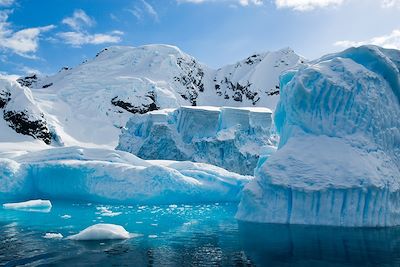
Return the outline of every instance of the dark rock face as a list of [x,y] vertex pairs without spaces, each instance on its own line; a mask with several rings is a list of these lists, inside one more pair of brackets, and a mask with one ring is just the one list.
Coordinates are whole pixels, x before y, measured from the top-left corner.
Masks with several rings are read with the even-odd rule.
[[50,84],[46,84],[41,87],[43,88],[47,88],[53,85],[53,83],[48,83]]
[[33,85],[37,83],[38,79],[37,75],[35,74],[32,75],[23,77],[17,79],[17,82],[22,86],[28,87],[29,88]]
[[3,116],[4,120],[8,123],[8,125],[18,133],[25,135],[29,135],[37,139],[43,140],[47,144],[51,144],[52,136],[42,113],[42,119],[32,120],[29,118],[28,111],[4,111]]
[[204,71],[198,63],[193,59],[189,62],[182,58],[178,58],[177,61],[178,66],[182,69],[183,73],[185,73],[180,76],[176,76],[173,78],[175,82],[182,84],[186,89],[184,92],[180,92],[181,97],[186,100],[190,102],[193,107],[197,105],[198,92],[204,92],[204,85],[203,81],[204,75]]
[[36,139],[39,139],[43,141],[47,144],[51,144],[51,143],[55,136],[50,130],[45,119],[43,114],[40,114],[40,119],[33,119],[31,115],[29,117],[30,111],[25,109],[21,110],[7,110],[7,105],[12,99],[12,92],[4,88],[0,89],[0,113],[2,110],[3,118],[12,129],[16,132],[25,135],[29,135]]
[[113,106],[119,107],[131,113],[135,114],[137,113],[142,114],[146,113],[150,111],[158,110],[159,108],[160,107],[156,104],[156,100],[155,93],[151,91],[145,96],[150,100],[150,104],[143,104],[140,106],[135,106],[132,104],[128,102],[126,102],[122,100],[117,96],[111,99],[111,102]]
[[4,90],[0,90],[0,109],[5,107],[7,103],[11,100],[11,96],[10,92]]

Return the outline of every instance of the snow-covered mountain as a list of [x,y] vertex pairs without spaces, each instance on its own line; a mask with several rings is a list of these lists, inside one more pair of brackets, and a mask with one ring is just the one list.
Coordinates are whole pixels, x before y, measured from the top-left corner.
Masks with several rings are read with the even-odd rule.
[[33,100],[43,116],[43,118],[65,145],[104,145],[115,148],[120,131],[132,114],[143,113],[164,108],[174,108],[185,105],[237,106],[235,107],[252,106],[274,108],[279,97],[279,74],[304,62],[302,58],[289,49],[284,49],[274,52],[253,55],[235,64],[213,70],[175,47],[166,45],[149,45],[140,47],[124,47],[118,46],[105,48],[93,58],[73,68],[62,68],[59,73],[49,77],[41,77],[33,75],[18,79],[19,84],[30,87]]

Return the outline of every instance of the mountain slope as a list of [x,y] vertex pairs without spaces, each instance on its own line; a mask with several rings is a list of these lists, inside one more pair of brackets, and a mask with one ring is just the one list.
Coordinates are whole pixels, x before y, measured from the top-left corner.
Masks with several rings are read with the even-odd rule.
[[278,82],[279,75],[287,69],[294,68],[304,61],[290,49],[285,49],[275,52],[254,55],[233,65],[214,70],[204,65],[175,47],[166,45],[148,45],[136,48],[116,46],[103,49],[94,59],[85,62],[74,68],[63,68],[58,74],[48,77],[31,76],[17,80],[21,85],[30,86],[34,98],[39,107],[46,115],[46,119],[66,145],[79,145],[86,144],[116,146],[120,128],[124,127],[131,114],[141,113],[164,108],[175,108],[182,105],[247,106],[260,106],[274,109],[278,98],[279,89]]

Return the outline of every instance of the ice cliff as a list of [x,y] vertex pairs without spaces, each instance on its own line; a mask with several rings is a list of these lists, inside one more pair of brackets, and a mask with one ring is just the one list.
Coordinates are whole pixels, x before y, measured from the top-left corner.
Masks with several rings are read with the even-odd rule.
[[280,136],[278,151],[266,160],[260,160],[256,172],[256,179],[247,185],[244,191],[237,215],[240,220],[258,222],[345,226],[389,226],[400,225],[400,67],[400,51],[384,49],[372,46],[356,47],[339,53],[326,56],[297,71],[288,72],[281,77],[281,98],[275,114],[275,123]]
[[147,204],[201,203],[208,202],[234,202],[239,201],[242,188],[252,177],[239,175],[211,165],[199,163],[164,161],[146,161],[126,152],[112,150],[76,147],[61,147],[31,152],[6,158],[0,158],[0,202],[9,201],[18,201],[38,198],[56,200],[91,201],[102,203]]
[[122,131],[117,149],[130,152],[144,159],[181,160],[209,163],[237,173],[252,175],[260,155],[268,155],[275,151],[274,143],[275,141],[271,135],[272,114],[271,110],[264,108],[201,107],[184,106],[177,109],[171,109],[155,111],[146,114],[132,116]]

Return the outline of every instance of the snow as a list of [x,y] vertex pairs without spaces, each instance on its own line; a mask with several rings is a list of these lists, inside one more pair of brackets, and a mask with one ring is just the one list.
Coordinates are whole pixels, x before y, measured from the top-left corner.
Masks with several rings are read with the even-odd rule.
[[[105,203],[123,203],[127,204],[146,203],[168,204],[175,203],[195,203],[219,201],[239,201],[242,187],[253,178],[232,173],[223,169],[205,164],[180,162],[176,163],[160,163],[143,160],[127,152],[94,148],[70,147],[62,147],[28,153],[8,159],[0,158],[0,201],[37,197],[52,199],[82,201]],[[117,213],[110,211],[106,208],[99,212],[104,216],[117,216]]]
[[83,230],[77,234],[67,237],[67,239],[79,241],[84,241],[105,240],[113,240],[128,239],[133,236],[128,232],[122,226],[113,224],[95,224]]
[[255,179],[246,186],[239,207],[237,218],[241,220],[269,223],[279,223],[366,227],[387,226],[400,225],[399,201],[400,193],[400,104],[400,51],[388,50],[372,46],[365,46],[358,48],[352,48],[340,53],[326,56],[295,72],[290,72],[281,77],[281,99],[275,114],[275,122],[280,138],[279,148],[276,153],[265,159],[259,161],[255,174]]
[[117,149],[130,152],[144,159],[175,160],[186,160],[207,163],[219,166],[228,170],[247,175],[252,175],[260,155],[269,155],[275,151],[272,127],[272,113],[271,109],[254,107],[246,108],[199,106],[194,107],[183,106],[177,109],[162,110],[132,117],[122,131]]
[[31,200],[23,202],[11,203],[7,203],[3,204],[3,208],[8,209],[24,210],[29,211],[33,211],[38,210],[36,211],[45,210],[50,210],[52,206],[51,202],[48,200],[43,200],[39,199],[37,200]]
[[[23,84],[29,84],[30,88],[17,86],[15,80],[4,76],[0,83],[0,92],[5,82],[11,83],[18,87],[17,93],[7,107],[18,111],[26,107],[29,115],[45,121],[48,129],[56,139],[51,142],[55,145],[113,148],[117,145],[120,128],[124,127],[132,113],[141,114],[155,109],[174,108],[191,105],[234,106],[240,107],[247,106],[265,107],[275,109],[279,91],[276,87],[281,73],[290,68],[300,66],[303,59],[289,49],[259,54],[256,59],[248,58],[237,63],[214,70],[202,64],[176,47],[167,45],[147,45],[139,47],[114,46],[103,49],[96,57],[73,68],[65,68],[56,74],[48,77],[39,77],[32,83],[24,83],[24,79],[18,80]],[[4,136],[0,118],[0,141],[10,142],[9,133]],[[275,93],[271,94],[271,88]]]
[[48,239],[62,239],[63,237],[64,236],[60,233],[46,233],[43,237],[43,238]]

